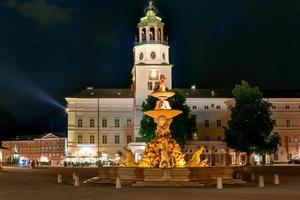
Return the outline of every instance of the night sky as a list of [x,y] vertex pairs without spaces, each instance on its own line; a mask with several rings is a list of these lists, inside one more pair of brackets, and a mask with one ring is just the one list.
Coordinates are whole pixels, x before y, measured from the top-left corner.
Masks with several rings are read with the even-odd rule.
[[[137,31],[136,26],[147,4],[146,0],[25,0],[0,0],[0,106],[8,109],[21,120],[30,120],[41,117],[54,110],[64,115],[62,108],[65,104],[64,97],[79,91],[87,86],[93,86],[99,88],[128,88],[130,84],[130,74],[132,66],[132,49]],[[245,80],[264,89],[300,89],[300,0],[232,0],[228,1],[220,0],[156,0],[155,4],[166,26],[170,46],[171,62],[174,66],[173,71],[173,87],[188,88],[194,83],[200,88],[232,88],[235,83]],[[62,126],[54,124],[54,129],[58,129]]]

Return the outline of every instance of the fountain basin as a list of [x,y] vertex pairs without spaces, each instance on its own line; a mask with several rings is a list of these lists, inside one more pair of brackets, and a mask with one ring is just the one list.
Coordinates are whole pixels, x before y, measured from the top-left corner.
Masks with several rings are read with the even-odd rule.
[[115,183],[116,178],[119,177],[122,182],[133,184],[139,182],[149,183],[158,182],[164,183],[175,182],[181,183],[188,182],[215,182],[218,177],[221,177],[229,181],[233,179],[233,167],[208,167],[186,168],[170,168],[166,169],[162,168],[153,168],[125,167],[98,167],[98,178],[99,182],[108,183]]
[[146,111],[144,114],[151,117],[155,119],[157,119],[162,116],[166,117],[167,119],[171,119],[182,113],[182,111],[178,110],[166,110],[160,109],[162,110],[156,110]]

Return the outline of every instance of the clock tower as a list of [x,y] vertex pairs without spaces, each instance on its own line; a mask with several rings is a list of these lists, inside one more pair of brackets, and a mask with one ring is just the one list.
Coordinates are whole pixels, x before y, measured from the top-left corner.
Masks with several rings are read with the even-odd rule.
[[135,96],[134,125],[135,123],[134,132],[135,140],[139,141],[140,136],[139,135],[140,123],[142,119],[143,115],[141,106],[142,104],[148,96],[150,94],[159,86],[159,79],[160,75],[164,75],[167,81],[165,86],[170,89],[172,88],[172,66],[169,62],[169,48],[168,43],[167,36],[164,35],[164,24],[159,16],[157,16],[157,11],[153,4],[153,0],[149,0],[148,6],[145,11],[145,16],[141,18],[139,23],[137,27],[138,29],[138,35],[137,40],[133,49],[134,59],[134,65],[132,71],[133,88]]

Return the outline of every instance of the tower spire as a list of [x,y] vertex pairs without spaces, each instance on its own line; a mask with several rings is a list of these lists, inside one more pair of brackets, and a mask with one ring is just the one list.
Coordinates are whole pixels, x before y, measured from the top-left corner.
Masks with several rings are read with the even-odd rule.
[[157,10],[154,5],[154,1],[152,0],[148,0],[148,5],[146,9],[145,10],[146,13],[152,12],[156,13],[157,11]]
[[153,10],[154,6],[153,5],[153,0],[149,0],[148,3],[148,10]]

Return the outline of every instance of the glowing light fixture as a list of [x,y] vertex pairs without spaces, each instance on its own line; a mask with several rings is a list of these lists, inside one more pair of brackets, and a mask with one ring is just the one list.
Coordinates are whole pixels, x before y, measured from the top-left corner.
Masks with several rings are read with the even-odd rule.
[[49,161],[48,157],[44,156],[41,156],[40,158],[40,162],[49,162]]
[[78,156],[95,156],[98,154],[94,151],[96,150],[94,150],[90,147],[81,147],[79,151],[77,153]]

